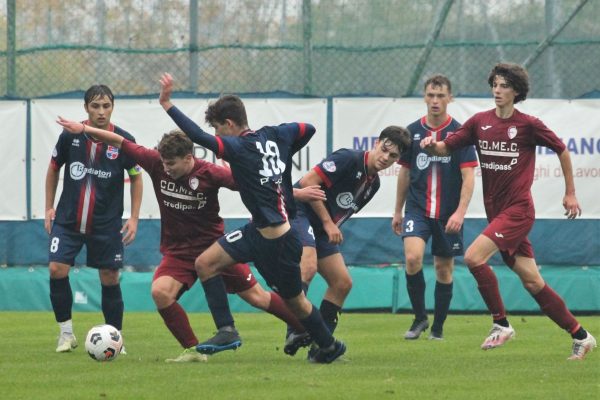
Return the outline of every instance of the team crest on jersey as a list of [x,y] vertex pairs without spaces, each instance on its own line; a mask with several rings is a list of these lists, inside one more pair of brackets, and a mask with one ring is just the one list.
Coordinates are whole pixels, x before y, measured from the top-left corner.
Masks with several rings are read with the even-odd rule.
[[192,190],[196,190],[198,188],[199,184],[199,179],[196,177],[191,177],[189,180],[189,185]]
[[336,199],[336,202],[339,207],[343,209],[348,209],[352,207],[354,198],[351,192],[341,192],[343,193],[339,193]]
[[514,139],[516,137],[517,133],[517,128],[514,126],[510,126],[508,129],[507,134],[508,132],[509,139]]
[[107,147],[106,154],[107,158],[111,160],[118,158],[119,153],[119,149],[116,147],[108,145]]
[[55,158],[57,157],[58,153],[56,148],[55,146],[52,153],[52,157]]
[[336,166],[334,161],[324,161],[322,165],[325,170],[332,173],[336,171]]

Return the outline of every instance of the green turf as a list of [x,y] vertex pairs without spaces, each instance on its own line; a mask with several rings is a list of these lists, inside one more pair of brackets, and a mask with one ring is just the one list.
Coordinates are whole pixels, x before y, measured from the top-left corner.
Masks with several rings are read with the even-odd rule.
[[[75,332],[81,344],[73,353],[54,354],[57,330],[52,314],[47,312],[0,312],[3,351],[0,360],[0,398],[7,399],[415,399],[600,399],[600,348],[582,362],[568,362],[571,338],[545,317],[513,315],[510,319],[518,336],[502,348],[484,352],[478,348],[491,324],[488,316],[451,315],[446,325],[444,341],[428,341],[425,336],[416,341],[406,341],[401,337],[412,321],[408,315],[378,314],[342,314],[337,334],[348,345],[348,351],[342,360],[330,365],[316,365],[307,363],[303,349],[294,358],[284,355],[281,348],[285,328],[281,323],[267,314],[237,314],[236,319],[244,344],[239,350],[226,352],[210,357],[207,363],[183,364],[165,364],[164,359],[178,355],[181,350],[156,313],[126,313],[124,334],[128,354],[108,363],[95,362],[86,355],[82,343],[88,328],[103,321],[100,313],[75,313],[74,318]],[[201,340],[212,334],[212,321],[208,314],[191,314],[190,318]],[[579,322],[600,336],[600,317],[581,317]]]

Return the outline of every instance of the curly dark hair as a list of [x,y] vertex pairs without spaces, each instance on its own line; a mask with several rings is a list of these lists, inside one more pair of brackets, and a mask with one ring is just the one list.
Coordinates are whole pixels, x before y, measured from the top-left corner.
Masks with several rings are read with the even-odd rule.
[[163,159],[173,159],[177,157],[182,158],[189,154],[193,154],[193,142],[180,130],[173,130],[168,133],[165,133],[158,144],[157,149]]
[[245,107],[241,99],[235,95],[221,95],[219,99],[211,103],[208,107],[205,113],[205,121],[211,125],[215,122],[220,124],[224,124],[226,119],[229,119],[239,126],[243,127],[248,125]]
[[499,63],[494,66],[489,75],[488,80],[488,84],[492,87],[496,76],[500,76],[504,78],[509,85],[518,93],[514,100],[515,104],[526,99],[529,89],[529,78],[526,69],[520,65],[513,63]]

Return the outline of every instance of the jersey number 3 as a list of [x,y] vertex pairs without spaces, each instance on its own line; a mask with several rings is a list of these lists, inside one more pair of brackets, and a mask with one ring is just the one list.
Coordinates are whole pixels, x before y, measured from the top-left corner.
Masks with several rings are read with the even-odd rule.
[[258,150],[262,155],[263,169],[259,170],[260,175],[265,177],[269,177],[276,176],[282,174],[285,170],[285,163],[280,160],[279,150],[275,142],[271,141],[266,141],[264,149],[260,142],[256,142],[256,146]]

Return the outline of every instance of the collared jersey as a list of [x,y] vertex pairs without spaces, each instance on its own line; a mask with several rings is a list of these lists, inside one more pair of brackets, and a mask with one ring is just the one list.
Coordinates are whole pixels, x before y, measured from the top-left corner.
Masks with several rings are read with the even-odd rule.
[[411,134],[412,141],[409,149],[402,154],[398,163],[404,167],[410,169],[410,182],[406,199],[405,213],[413,213],[424,215],[429,218],[447,220],[456,210],[459,203],[462,184],[461,168],[476,167],[478,164],[476,154],[472,145],[453,152],[447,156],[438,156],[430,155],[420,147],[421,140],[426,137],[433,136],[436,141],[440,141],[452,134],[461,126],[456,120],[449,116],[443,124],[435,128],[429,127],[424,116],[407,127]]
[[174,180],[165,171],[158,151],[141,146],[124,139],[122,146],[123,152],[131,157],[143,168],[147,171],[152,181],[161,216],[161,231],[160,250],[163,255],[175,257],[186,260],[193,260],[203,251],[224,234],[224,223],[219,214],[220,208],[218,200],[218,192],[221,187],[237,190],[234,180],[229,169],[201,160],[195,159],[193,170],[187,175]]
[[277,126],[266,126],[256,131],[248,131],[240,136],[217,136],[218,146],[217,157],[222,158],[227,161],[230,165],[234,179],[238,186],[242,201],[250,213],[254,224],[259,228],[278,225],[295,216],[296,210],[291,183],[291,158],[295,152],[305,144],[316,131],[310,124],[298,123],[288,123]]
[[[316,165],[313,169],[321,178],[323,182],[322,188],[325,192],[327,198],[325,204],[329,214],[336,225],[340,226],[350,217],[361,210],[373,197],[380,187],[380,179],[378,173],[370,177],[367,173],[368,152],[343,148],[336,151]],[[323,225],[313,210],[310,204],[298,202],[298,207],[301,207],[314,227],[314,224]],[[299,187],[299,182],[294,186]]]
[[[128,170],[130,176],[141,173],[139,169],[131,158],[123,154],[118,148],[96,141],[85,134],[70,134],[63,130],[53,151],[50,163],[52,168],[59,170],[65,164],[63,179],[63,190],[56,211],[55,222],[84,234],[121,225],[123,211],[124,170]],[[110,123],[109,130],[131,141],[136,141],[131,134]]]
[[502,119],[497,116],[494,109],[478,113],[466,121],[464,125],[444,141],[450,150],[469,145],[475,145],[481,165],[484,202],[488,217],[493,217],[501,211],[517,203],[525,205],[530,210],[528,214],[533,217],[534,213],[533,201],[531,193],[535,168],[536,146],[545,146],[560,154],[565,150],[565,146],[555,133],[537,118],[514,109],[513,115],[509,118]]

